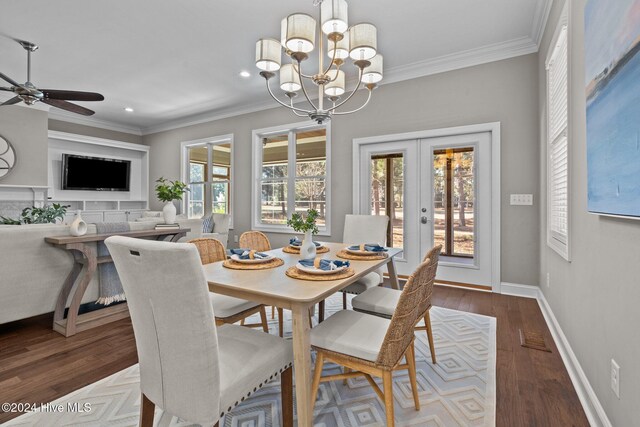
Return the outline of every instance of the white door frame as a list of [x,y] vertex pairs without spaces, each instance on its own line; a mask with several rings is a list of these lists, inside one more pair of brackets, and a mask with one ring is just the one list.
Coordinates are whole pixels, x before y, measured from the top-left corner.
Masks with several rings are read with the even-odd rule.
[[501,223],[501,128],[500,122],[487,123],[403,133],[360,138],[353,138],[352,155],[353,192],[352,205],[354,214],[360,214],[361,183],[360,179],[361,175],[360,146],[364,145],[407,140],[415,140],[475,133],[487,132],[491,133],[492,156],[491,160],[492,166],[492,222],[492,231],[491,235],[492,245],[492,265],[491,269],[492,283],[492,291],[500,294],[501,286],[501,235],[500,231]]

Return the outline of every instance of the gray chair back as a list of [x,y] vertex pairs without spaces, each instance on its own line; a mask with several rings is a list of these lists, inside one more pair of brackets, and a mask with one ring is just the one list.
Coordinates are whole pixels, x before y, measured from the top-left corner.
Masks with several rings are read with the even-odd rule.
[[119,236],[112,236],[105,241],[115,264],[125,292],[133,325],[139,360],[141,389],[145,396],[155,404],[170,414],[195,423],[213,425],[219,420],[220,380],[217,333],[208,288],[197,249],[194,244],[150,241]]

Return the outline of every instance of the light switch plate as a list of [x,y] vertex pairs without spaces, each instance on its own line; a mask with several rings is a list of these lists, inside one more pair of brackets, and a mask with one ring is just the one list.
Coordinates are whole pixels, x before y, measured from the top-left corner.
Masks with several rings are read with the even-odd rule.
[[512,205],[516,205],[529,206],[533,205],[533,195],[531,194],[511,194],[510,197],[510,204]]

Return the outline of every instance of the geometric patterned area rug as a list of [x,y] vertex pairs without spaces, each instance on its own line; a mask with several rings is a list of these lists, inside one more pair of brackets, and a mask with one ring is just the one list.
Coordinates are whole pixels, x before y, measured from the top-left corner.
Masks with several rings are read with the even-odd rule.
[[[432,364],[425,331],[416,331],[417,380],[421,405],[421,411],[415,411],[407,371],[395,371],[393,387],[396,427],[421,426],[495,426],[496,376],[496,318],[459,311],[433,307],[431,313],[437,360],[437,365]],[[90,412],[36,412],[23,415],[4,424],[10,426],[138,426],[140,398],[138,364],[108,377],[65,396],[51,403],[66,408],[68,404],[90,405]],[[345,386],[341,380],[321,384],[314,410],[314,427],[383,427],[385,423],[384,405],[364,378],[351,378]],[[278,380],[274,380],[247,399],[221,420],[220,427],[280,427],[280,385]],[[193,425],[156,411],[155,426],[184,427]],[[341,309],[342,295],[336,295],[327,300],[327,316]],[[325,364],[325,373],[337,373],[340,368],[331,364]],[[277,321],[270,321],[270,333],[277,333]],[[290,318],[285,323],[285,332],[290,338]]]

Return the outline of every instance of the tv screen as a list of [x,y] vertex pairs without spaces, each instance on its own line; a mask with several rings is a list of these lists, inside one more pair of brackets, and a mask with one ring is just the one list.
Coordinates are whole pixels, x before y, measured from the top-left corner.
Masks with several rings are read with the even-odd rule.
[[131,162],[127,160],[122,160],[101,158],[64,154],[62,168],[63,174],[62,179],[63,183],[62,188],[66,190],[120,191],[129,191]]

